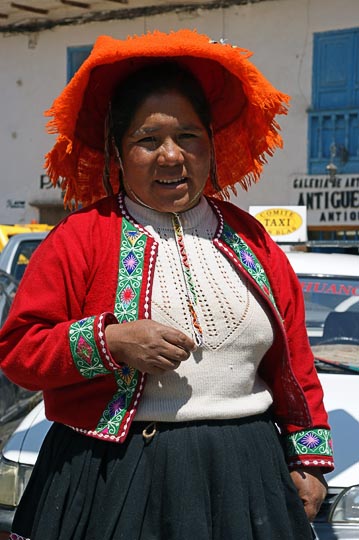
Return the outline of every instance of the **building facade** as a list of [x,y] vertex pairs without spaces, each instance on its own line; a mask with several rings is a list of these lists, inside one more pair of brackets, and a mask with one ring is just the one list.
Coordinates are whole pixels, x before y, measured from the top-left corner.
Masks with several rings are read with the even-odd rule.
[[[53,21],[48,19],[50,10],[42,14],[32,12],[32,19],[9,21],[3,16],[0,27],[1,119],[0,128],[1,188],[0,223],[25,223],[37,221],[55,224],[64,214],[61,190],[51,187],[43,168],[44,155],[53,145],[52,136],[46,134],[43,111],[47,109],[88,53],[97,36],[104,33],[118,39],[156,29],[163,31],[182,28],[194,28],[216,40],[222,39],[253,51],[252,60],[274,85],[292,97],[288,115],[279,119],[285,146],[269,159],[260,181],[246,192],[240,188],[231,199],[245,209],[253,205],[306,205],[309,238],[358,241],[359,220],[359,0],[268,0],[220,2],[145,2],[129,0],[113,11],[103,7],[114,2],[92,2],[94,9],[79,17],[80,8]],[[11,2],[0,1],[0,10]],[[45,1],[40,5],[53,4]]]

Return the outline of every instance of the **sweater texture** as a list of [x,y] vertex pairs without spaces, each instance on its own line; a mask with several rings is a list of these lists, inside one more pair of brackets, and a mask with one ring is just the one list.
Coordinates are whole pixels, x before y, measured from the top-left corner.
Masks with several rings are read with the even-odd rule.
[[[267,314],[253,293],[246,277],[240,276],[233,266],[212,243],[218,224],[217,218],[207,200],[203,197],[197,206],[177,216],[182,226],[184,247],[197,301],[198,318],[203,332],[203,345],[198,347],[194,353],[174,371],[165,372],[160,376],[148,375],[135,420],[162,421],[186,421],[202,419],[214,419],[237,418],[261,413],[267,410],[272,403],[271,391],[258,374],[257,369],[262,358],[273,343],[273,330]],[[158,241],[158,250],[152,290],[152,319],[166,325],[175,327],[193,338],[193,325],[186,299],[187,291],[186,277],[177,241],[171,214],[157,212],[140,205],[126,198],[125,203],[131,216],[145,228]]]

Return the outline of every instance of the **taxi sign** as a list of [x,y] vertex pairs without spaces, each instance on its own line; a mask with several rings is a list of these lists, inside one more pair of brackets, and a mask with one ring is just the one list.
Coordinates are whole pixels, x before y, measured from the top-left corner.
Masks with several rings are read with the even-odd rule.
[[262,224],[273,239],[278,242],[307,242],[307,231],[306,206],[250,206],[249,213],[262,223]]

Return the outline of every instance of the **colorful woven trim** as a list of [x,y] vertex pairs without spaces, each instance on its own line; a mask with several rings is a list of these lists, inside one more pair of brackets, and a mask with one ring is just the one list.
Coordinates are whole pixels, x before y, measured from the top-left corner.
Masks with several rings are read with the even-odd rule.
[[147,239],[146,234],[141,232],[128,221],[123,219],[121,239],[120,257],[118,279],[118,284],[115,307],[115,313],[120,323],[127,321],[134,321],[138,319],[138,315],[139,297],[141,289],[144,263],[144,251]]
[[114,436],[118,436],[120,430],[126,414],[130,407],[132,397],[136,390],[139,379],[139,371],[129,366],[125,365],[115,373],[116,381],[118,388],[118,390],[106,407],[96,427],[95,431],[104,435]]
[[278,311],[275,301],[268,278],[261,264],[255,254],[239,235],[228,225],[224,223],[221,239],[228,244],[229,247],[234,251],[242,265],[242,266],[258,285],[264,294],[271,302],[277,311]]
[[[114,314],[106,313],[98,317],[89,317],[71,324],[69,331],[70,348],[75,365],[83,377],[88,378],[112,373],[116,381],[117,390],[102,413],[95,430],[86,430],[69,426],[74,430],[92,437],[114,441],[122,441],[126,436],[144,386],[145,375],[125,363],[119,364],[114,362],[107,348],[104,333],[105,325],[112,323],[123,323],[138,320],[139,316],[140,297],[144,268],[144,259],[148,237],[146,233],[124,217],[122,221],[121,242],[118,275],[118,284],[116,296]],[[145,298],[148,302],[148,286],[145,286]],[[148,306],[144,311],[144,316],[149,317]],[[123,202],[121,198],[119,202],[121,208]],[[152,250],[149,257],[153,257]]]
[[[85,206],[106,195],[102,183],[102,175],[104,164],[104,126],[109,104],[116,87],[133,71],[160,58],[172,58],[192,72],[202,85],[211,107],[214,142],[220,193],[215,193],[209,181],[206,186],[205,193],[223,198],[229,195],[228,189],[236,192],[238,182],[245,190],[253,182],[257,182],[267,159],[278,148],[282,147],[282,139],[275,119],[277,115],[286,114],[289,97],[275,88],[249,60],[251,52],[224,42],[215,42],[206,35],[186,29],[167,33],[157,31],[121,40],[102,35],[96,40],[92,52],[45,115],[53,118],[48,123],[48,133],[59,135],[53,148],[46,156],[45,168],[55,187],[58,183],[62,179],[61,187],[65,192],[64,204],[71,207],[80,203]],[[113,158],[110,168],[110,178],[114,192],[118,191],[118,169]]]
[[92,316],[70,324],[69,333],[69,339],[70,347],[73,359],[76,366],[81,375],[86,378],[92,378],[99,375],[110,373],[119,367],[113,361],[109,351],[107,349],[104,337],[104,327],[108,324],[118,322],[115,316],[109,312],[96,317]]
[[[148,237],[124,218],[122,224],[120,255],[119,261],[118,284],[115,306],[115,313],[119,323],[124,323],[139,320],[139,301],[143,275],[145,247]],[[143,375],[137,370],[124,363],[115,373],[116,382],[118,389],[116,393],[108,404],[101,417],[95,431],[104,435],[117,437],[131,404],[133,396]]]
[[289,466],[333,466],[333,449],[331,435],[330,431],[325,428],[313,428],[309,430],[304,430],[291,434],[285,436],[285,453],[288,458]]

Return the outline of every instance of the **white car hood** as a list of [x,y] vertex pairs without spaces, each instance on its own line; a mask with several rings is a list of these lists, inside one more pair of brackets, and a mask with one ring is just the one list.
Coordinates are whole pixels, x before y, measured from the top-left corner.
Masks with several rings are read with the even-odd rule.
[[29,465],[34,465],[36,461],[43,440],[51,424],[45,417],[44,404],[42,400],[23,420],[7,442],[2,452],[4,456],[7,460]]
[[[329,422],[333,433],[334,454],[336,467],[334,471],[326,476],[329,485],[333,487],[344,487],[359,483],[359,375],[343,374],[319,374],[324,391],[324,402],[329,415]],[[43,402],[40,402],[24,419],[5,446],[3,450],[4,457],[8,460],[33,465],[35,462],[43,440],[51,424],[45,417]]]
[[332,430],[335,465],[334,471],[326,475],[326,479],[329,485],[333,487],[346,487],[359,483],[359,375],[344,374],[318,374],[324,390],[324,402],[329,415],[329,423]]

